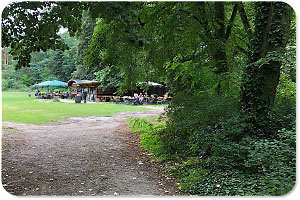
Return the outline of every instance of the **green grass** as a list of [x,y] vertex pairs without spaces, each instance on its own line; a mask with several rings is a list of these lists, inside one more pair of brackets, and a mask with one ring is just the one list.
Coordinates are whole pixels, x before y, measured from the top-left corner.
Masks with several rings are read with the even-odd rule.
[[142,111],[151,110],[151,109],[142,107],[132,106],[123,105],[110,103],[96,104],[82,104],[84,103],[77,104],[73,103],[53,102],[52,100],[44,101],[38,101],[34,96],[30,98],[28,97],[28,93],[24,92],[2,92],[2,121],[8,121],[24,123],[41,124],[46,124],[57,121],[72,117],[97,116],[109,116],[116,113],[121,112],[138,112]]

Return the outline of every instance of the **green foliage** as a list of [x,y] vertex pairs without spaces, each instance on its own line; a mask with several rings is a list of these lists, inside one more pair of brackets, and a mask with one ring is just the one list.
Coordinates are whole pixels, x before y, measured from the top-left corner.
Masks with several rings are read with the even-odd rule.
[[136,90],[136,83],[149,80],[154,81],[158,80],[157,70],[146,59],[148,52],[136,46],[135,41],[132,37],[135,37],[135,34],[130,33],[134,27],[128,26],[127,28],[127,22],[123,24],[117,19],[106,20],[105,18],[99,18],[89,45],[85,53],[84,60],[84,64],[90,69],[96,69],[95,75],[98,80],[103,80],[105,88],[110,85],[120,86],[119,90],[123,92]]
[[74,46],[71,50],[75,56],[74,61],[75,61],[76,69],[72,74],[73,78],[85,80],[93,80],[95,76],[94,77],[94,72],[97,71],[97,68],[88,68],[83,61],[85,55],[91,40],[96,24],[94,20],[90,17],[88,12],[83,10],[82,19],[81,31],[76,33],[76,42]]
[[75,69],[74,59],[74,55],[73,55],[68,51],[62,52],[64,51],[58,50],[54,52],[54,56],[55,57],[49,58],[54,60],[50,62],[53,64],[49,66],[52,71],[54,76],[56,76],[58,80],[64,81],[66,82],[70,80],[71,78],[72,73]]
[[295,95],[296,89],[294,83],[282,76],[273,110],[269,115],[270,124],[265,124],[274,132],[268,138],[263,135],[253,135],[245,130],[254,129],[248,121],[253,117],[240,111],[238,102],[235,98],[215,95],[214,92],[200,92],[193,95],[178,92],[168,107],[168,117],[171,119],[166,122],[166,127],[156,132],[152,124],[143,120],[137,122],[139,129],[134,130],[143,133],[140,138],[142,146],[158,157],[161,162],[168,161],[168,166],[166,170],[170,177],[174,177],[176,182],[175,186],[180,188],[185,193],[196,195],[230,196],[277,195],[283,195],[291,191],[294,186],[296,178],[296,129]]
[[[70,45],[71,50],[67,50],[63,51],[59,50],[48,50],[44,52],[42,51],[32,53],[31,56],[30,67],[16,70],[15,69],[17,61],[11,61],[9,65],[5,65],[3,68],[3,85],[2,90],[14,89],[15,90],[29,90],[29,87],[36,83],[49,80],[56,80],[67,81],[71,79],[71,73],[75,70],[74,59],[75,56],[72,52],[72,48],[74,44],[74,38],[71,38],[68,33],[60,34],[62,41],[66,44]],[[11,51],[7,48],[6,52],[9,56]]]
[[68,28],[69,32],[74,33],[80,28],[82,3],[78,2],[72,2],[72,5],[65,2],[29,2],[26,1],[22,2],[14,2],[5,7],[2,13],[2,45],[5,47],[11,47],[12,49],[10,53],[14,56],[17,61],[16,68],[19,69],[22,67],[28,66],[30,61],[30,56],[32,52],[45,51],[48,49],[67,49],[68,47],[60,40],[60,36],[57,34],[61,26]]
[[165,68],[168,75],[168,81],[171,86],[172,86],[171,90],[174,94],[176,90],[177,91],[181,91],[186,87],[193,91],[196,88],[198,88],[202,86],[205,87],[209,88],[209,85],[213,84],[216,79],[216,78],[212,71],[207,68],[202,68],[200,64],[201,63],[196,63],[191,60],[183,62],[181,60],[183,59],[182,56],[176,56],[171,63],[169,60],[165,65]]
[[293,124],[296,118],[296,83],[295,83],[288,79],[283,75],[281,75],[280,80],[280,82],[277,88],[277,92],[273,110],[278,126],[278,130],[279,129],[285,128],[289,130],[293,127]]
[[112,67],[106,66],[105,68],[97,72],[95,72],[95,79],[100,82],[100,87],[104,88],[113,87],[118,87],[121,85],[122,81],[122,74],[118,68],[116,67],[110,66]]
[[129,127],[133,132],[146,133],[153,132],[154,126],[154,124],[150,122],[145,119],[141,118],[130,118],[126,121],[128,122],[129,122],[128,128]]
[[[227,120],[227,123],[218,123],[224,127],[218,127],[215,131],[215,136],[219,134],[219,137],[214,137],[214,141],[205,141],[213,143],[213,152],[210,156],[196,154],[191,151],[189,154],[185,153],[184,155],[179,152],[170,153],[168,148],[164,148],[166,143],[172,143],[174,138],[164,136],[168,130],[164,128],[159,133],[155,132],[152,124],[144,120],[135,120],[131,123],[140,128],[134,130],[143,133],[140,138],[142,146],[150,151],[151,153],[160,158],[159,160],[163,162],[167,160],[173,162],[168,162],[167,168],[165,169],[168,175],[174,178],[176,182],[175,186],[180,188],[183,192],[194,195],[233,196],[251,196],[256,195],[260,196],[269,195],[283,195],[291,191],[294,186],[296,178],[296,136],[295,123],[293,123],[292,128],[288,130],[284,128],[277,131],[277,139],[261,139],[251,136],[241,137],[241,128],[243,128],[241,116],[237,116]],[[180,150],[185,147],[180,143],[176,143],[182,147],[175,150]],[[236,133],[240,139],[236,141]],[[213,137],[212,132],[209,137]],[[226,119],[221,120],[226,122]],[[199,145],[204,145],[204,142]]]
[[274,2],[270,3],[266,2],[256,2],[255,5],[256,12],[255,17],[255,30],[251,42],[251,55],[246,68],[243,74],[242,89],[242,96],[241,98],[245,114],[249,116],[247,120],[248,128],[244,131],[251,135],[255,135],[259,137],[273,138],[276,134],[276,130],[281,126],[277,126],[278,121],[273,111],[277,88],[282,64],[285,59],[282,59],[283,55],[287,55],[286,47],[289,37],[289,33],[293,11],[289,5],[281,2]]
[[[161,161],[176,162],[166,170],[178,181],[180,187],[185,193],[204,195],[282,195],[291,190],[295,181],[295,165],[296,73],[296,17],[289,5],[279,2],[134,2],[118,2],[48,3],[16,2],[4,9],[2,24],[4,46],[11,45],[13,55],[19,58],[17,68],[29,62],[28,54],[33,51],[29,70],[13,71],[10,66],[3,73],[3,88],[17,88],[32,81],[37,82],[46,79],[60,78],[66,80],[71,76],[84,79],[96,79],[101,81],[103,87],[120,86],[119,91],[129,91],[135,89],[137,82],[150,81],[165,83],[174,97],[167,110],[167,121],[165,125],[155,125],[144,119],[130,119],[130,126],[133,131],[141,132],[140,138],[142,146],[147,149]],[[56,33],[60,25],[70,28],[71,33],[79,29],[81,23],[81,31],[77,33],[76,41],[64,34],[60,40]],[[26,29],[15,29],[10,22],[13,14],[16,22],[24,22]],[[41,52],[47,48],[65,48],[67,45],[71,49],[67,51],[52,50]],[[34,11],[42,10],[42,12],[25,12],[27,7]],[[48,30],[44,38],[42,30]],[[48,29],[44,28],[47,23]]]
[[19,71],[15,71],[15,63],[14,60],[11,64],[3,66],[2,71],[2,91],[12,90],[16,90],[27,91],[29,90],[28,86],[25,84],[30,84],[32,80],[31,77],[28,76],[28,72],[25,71],[27,70]]
[[219,140],[222,135],[217,131],[219,122],[223,120],[228,119],[234,116],[238,110],[237,100],[231,97],[218,96],[207,92],[200,92],[193,95],[182,92],[176,95],[168,107],[168,115],[171,119],[166,123],[167,129],[164,136],[166,140],[166,149],[173,150],[169,153],[181,152],[180,153],[196,155],[204,155],[211,154],[213,148],[214,148],[216,140]]
[[153,123],[143,118],[133,118],[135,119],[130,118],[127,122],[129,122],[128,128],[129,127],[131,131],[141,133],[141,135],[139,136],[142,147],[146,149],[152,154],[160,161],[162,161],[178,159],[178,155],[176,155],[166,152],[164,148],[162,148],[162,138],[161,134],[166,128],[164,124],[160,124],[156,125]]
[[32,85],[33,85],[34,81],[33,83],[33,80],[30,79],[27,74],[23,74],[20,78],[20,79],[24,85],[26,85],[28,87]]
[[282,165],[273,167],[274,171],[270,171],[262,173],[256,173],[258,174],[244,172],[236,169],[221,169],[213,166],[218,165],[217,161],[208,159],[202,160],[195,158],[179,164],[168,167],[166,170],[170,176],[176,177],[176,181],[183,192],[194,195],[209,196],[254,196],[277,195],[283,195],[291,191],[295,183],[295,175],[290,176],[286,174],[295,174],[295,168],[293,167],[281,169]]
[[283,74],[289,79],[294,82],[296,82],[296,46],[295,44],[292,46],[287,46],[286,49],[284,56],[283,54],[282,66],[281,71],[282,69],[282,74]]
[[101,19],[97,22],[97,26],[96,26],[92,37],[90,43],[89,47],[86,51],[86,54],[84,58],[84,64],[87,65],[88,68],[94,68],[92,67],[100,68],[101,60],[102,57],[101,56],[103,48],[104,43],[107,39],[109,32],[109,27],[114,25],[113,24],[105,24],[103,19]]

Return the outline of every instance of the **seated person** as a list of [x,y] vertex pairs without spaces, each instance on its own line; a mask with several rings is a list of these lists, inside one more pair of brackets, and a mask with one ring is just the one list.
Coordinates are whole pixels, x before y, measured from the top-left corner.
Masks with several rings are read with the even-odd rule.
[[134,103],[133,101],[134,105],[136,105],[138,104],[139,97],[137,93],[134,93]]
[[139,104],[143,104],[144,98],[143,94],[141,92],[140,95],[138,97],[138,102]]
[[155,94],[152,96],[154,97],[152,102],[153,104],[157,104],[158,98],[158,96],[159,95]]
[[64,96],[65,99],[69,98],[69,93],[67,91]]
[[169,96],[167,91],[164,95],[164,97],[166,100]]

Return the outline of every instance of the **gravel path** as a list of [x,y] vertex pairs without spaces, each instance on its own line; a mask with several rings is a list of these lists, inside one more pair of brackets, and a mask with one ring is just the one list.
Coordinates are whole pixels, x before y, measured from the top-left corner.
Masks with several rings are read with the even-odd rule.
[[157,115],[163,112],[163,107],[153,107],[155,110],[144,112],[120,113],[114,116],[100,117],[69,118],[68,120],[49,125],[30,125],[8,122],[3,122],[2,133],[2,183],[5,189],[10,193],[14,195],[52,195],[61,196],[66,195],[70,196],[117,195],[132,195],[136,196],[145,195],[180,195],[180,192],[173,187],[174,183],[168,178],[163,173],[160,165],[153,160],[150,155],[138,146],[138,134],[130,133],[124,121],[130,117],[144,117],[153,115]]

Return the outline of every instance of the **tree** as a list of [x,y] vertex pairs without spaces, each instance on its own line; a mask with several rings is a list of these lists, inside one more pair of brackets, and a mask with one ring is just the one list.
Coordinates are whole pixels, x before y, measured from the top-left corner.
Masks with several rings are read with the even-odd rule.
[[15,2],[6,6],[2,13],[2,45],[5,47],[12,47],[10,52],[18,62],[16,66],[17,70],[23,66],[29,66],[30,58],[30,54],[41,50],[45,51],[48,49],[67,49],[67,45],[62,42],[58,34],[60,27],[68,28],[69,32],[73,34],[80,29],[80,24],[82,4],[79,2],[72,2],[72,4],[65,2]]
[[[242,56],[247,54],[245,49],[248,42],[243,39],[246,34],[240,31],[241,21],[237,16],[239,4],[237,3],[209,2],[158,2],[144,5],[147,9],[142,10],[139,16],[143,25],[140,32],[146,41],[144,47],[148,52],[147,59],[154,66],[159,69],[160,74],[165,74],[165,70],[164,66],[168,68],[169,80],[171,87],[175,86],[173,92],[186,88],[198,88],[204,86],[207,82],[203,84],[203,77],[204,71],[210,71],[216,74],[211,76],[214,80],[214,86],[217,93],[226,92],[226,88],[228,84],[228,77],[226,77],[237,65],[237,57],[240,62]],[[237,33],[242,39],[235,37]],[[235,53],[237,48],[239,54]],[[195,93],[192,89],[190,93]],[[239,40],[244,40],[243,43]]]
[[74,46],[75,56],[76,54],[75,61],[76,69],[73,73],[72,76],[75,78],[82,79],[86,79],[90,80],[95,78],[94,74],[97,69],[98,68],[89,68],[84,64],[83,59],[86,54],[86,51],[90,43],[94,30],[96,24],[89,15],[88,11],[83,11],[82,18],[82,20],[81,31],[76,33],[76,46]]
[[[186,186],[185,191],[195,194],[208,194],[227,195],[233,191],[232,195],[263,194],[267,189],[270,194],[282,194],[293,186],[290,182],[295,181],[295,93],[295,15],[289,6],[280,2],[105,2],[87,2],[75,4],[61,3],[13,3],[4,13],[4,22],[5,30],[18,33],[11,36],[5,34],[5,44],[11,44],[16,56],[21,60],[20,66],[25,64],[22,50],[40,51],[32,54],[31,71],[41,75],[35,78],[23,76],[23,81],[53,78],[67,79],[74,68],[74,59],[77,71],[71,75],[83,78],[95,78],[101,81],[102,87],[119,86],[122,91],[134,90],[138,81],[154,81],[166,84],[173,96],[172,100],[167,109],[167,120],[165,128],[160,126],[158,134],[146,133],[145,142],[150,141],[149,147],[155,143],[154,151],[158,151],[158,156],[164,159],[186,159],[192,157],[196,160],[176,167],[183,176],[182,180]],[[58,22],[51,22],[50,27],[56,32],[60,25],[72,27],[72,23],[76,23],[73,31],[83,29],[77,36],[75,46],[71,46],[69,51],[57,50],[59,40],[54,35],[46,33],[51,39],[47,41],[37,32],[30,32],[27,27],[10,27],[12,16],[31,27],[38,27],[50,20],[44,15],[49,17],[53,15]],[[11,71],[4,73],[6,87],[12,82],[8,75],[16,79],[21,78]],[[36,48],[34,44],[41,40],[51,50],[43,52],[41,45]],[[37,26],[28,22],[32,14],[37,20]],[[26,36],[33,33],[33,42]],[[72,15],[69,21],[65,14]],[[28,75],[27,70],[22,69],[24,73]],[[235,190],[236,183],[241,183]],[[277,86],[280,80],[279,91]],[[32,11],[28,10],[31,5]]]
[[257,112],[265,116],[268,107],[272,106],[274,102],[277,86],[279,81],[280,71],[283,59],[279,58],[283,55],[289,37],[290,27],[293,10],[290,6],[284,3],[276,2],[256,2],[256,8],[255,31],[252,40],[250,62],[245,72],[245,78],[242,89],[243,91],[242,98],[243,106],[245,110]]

